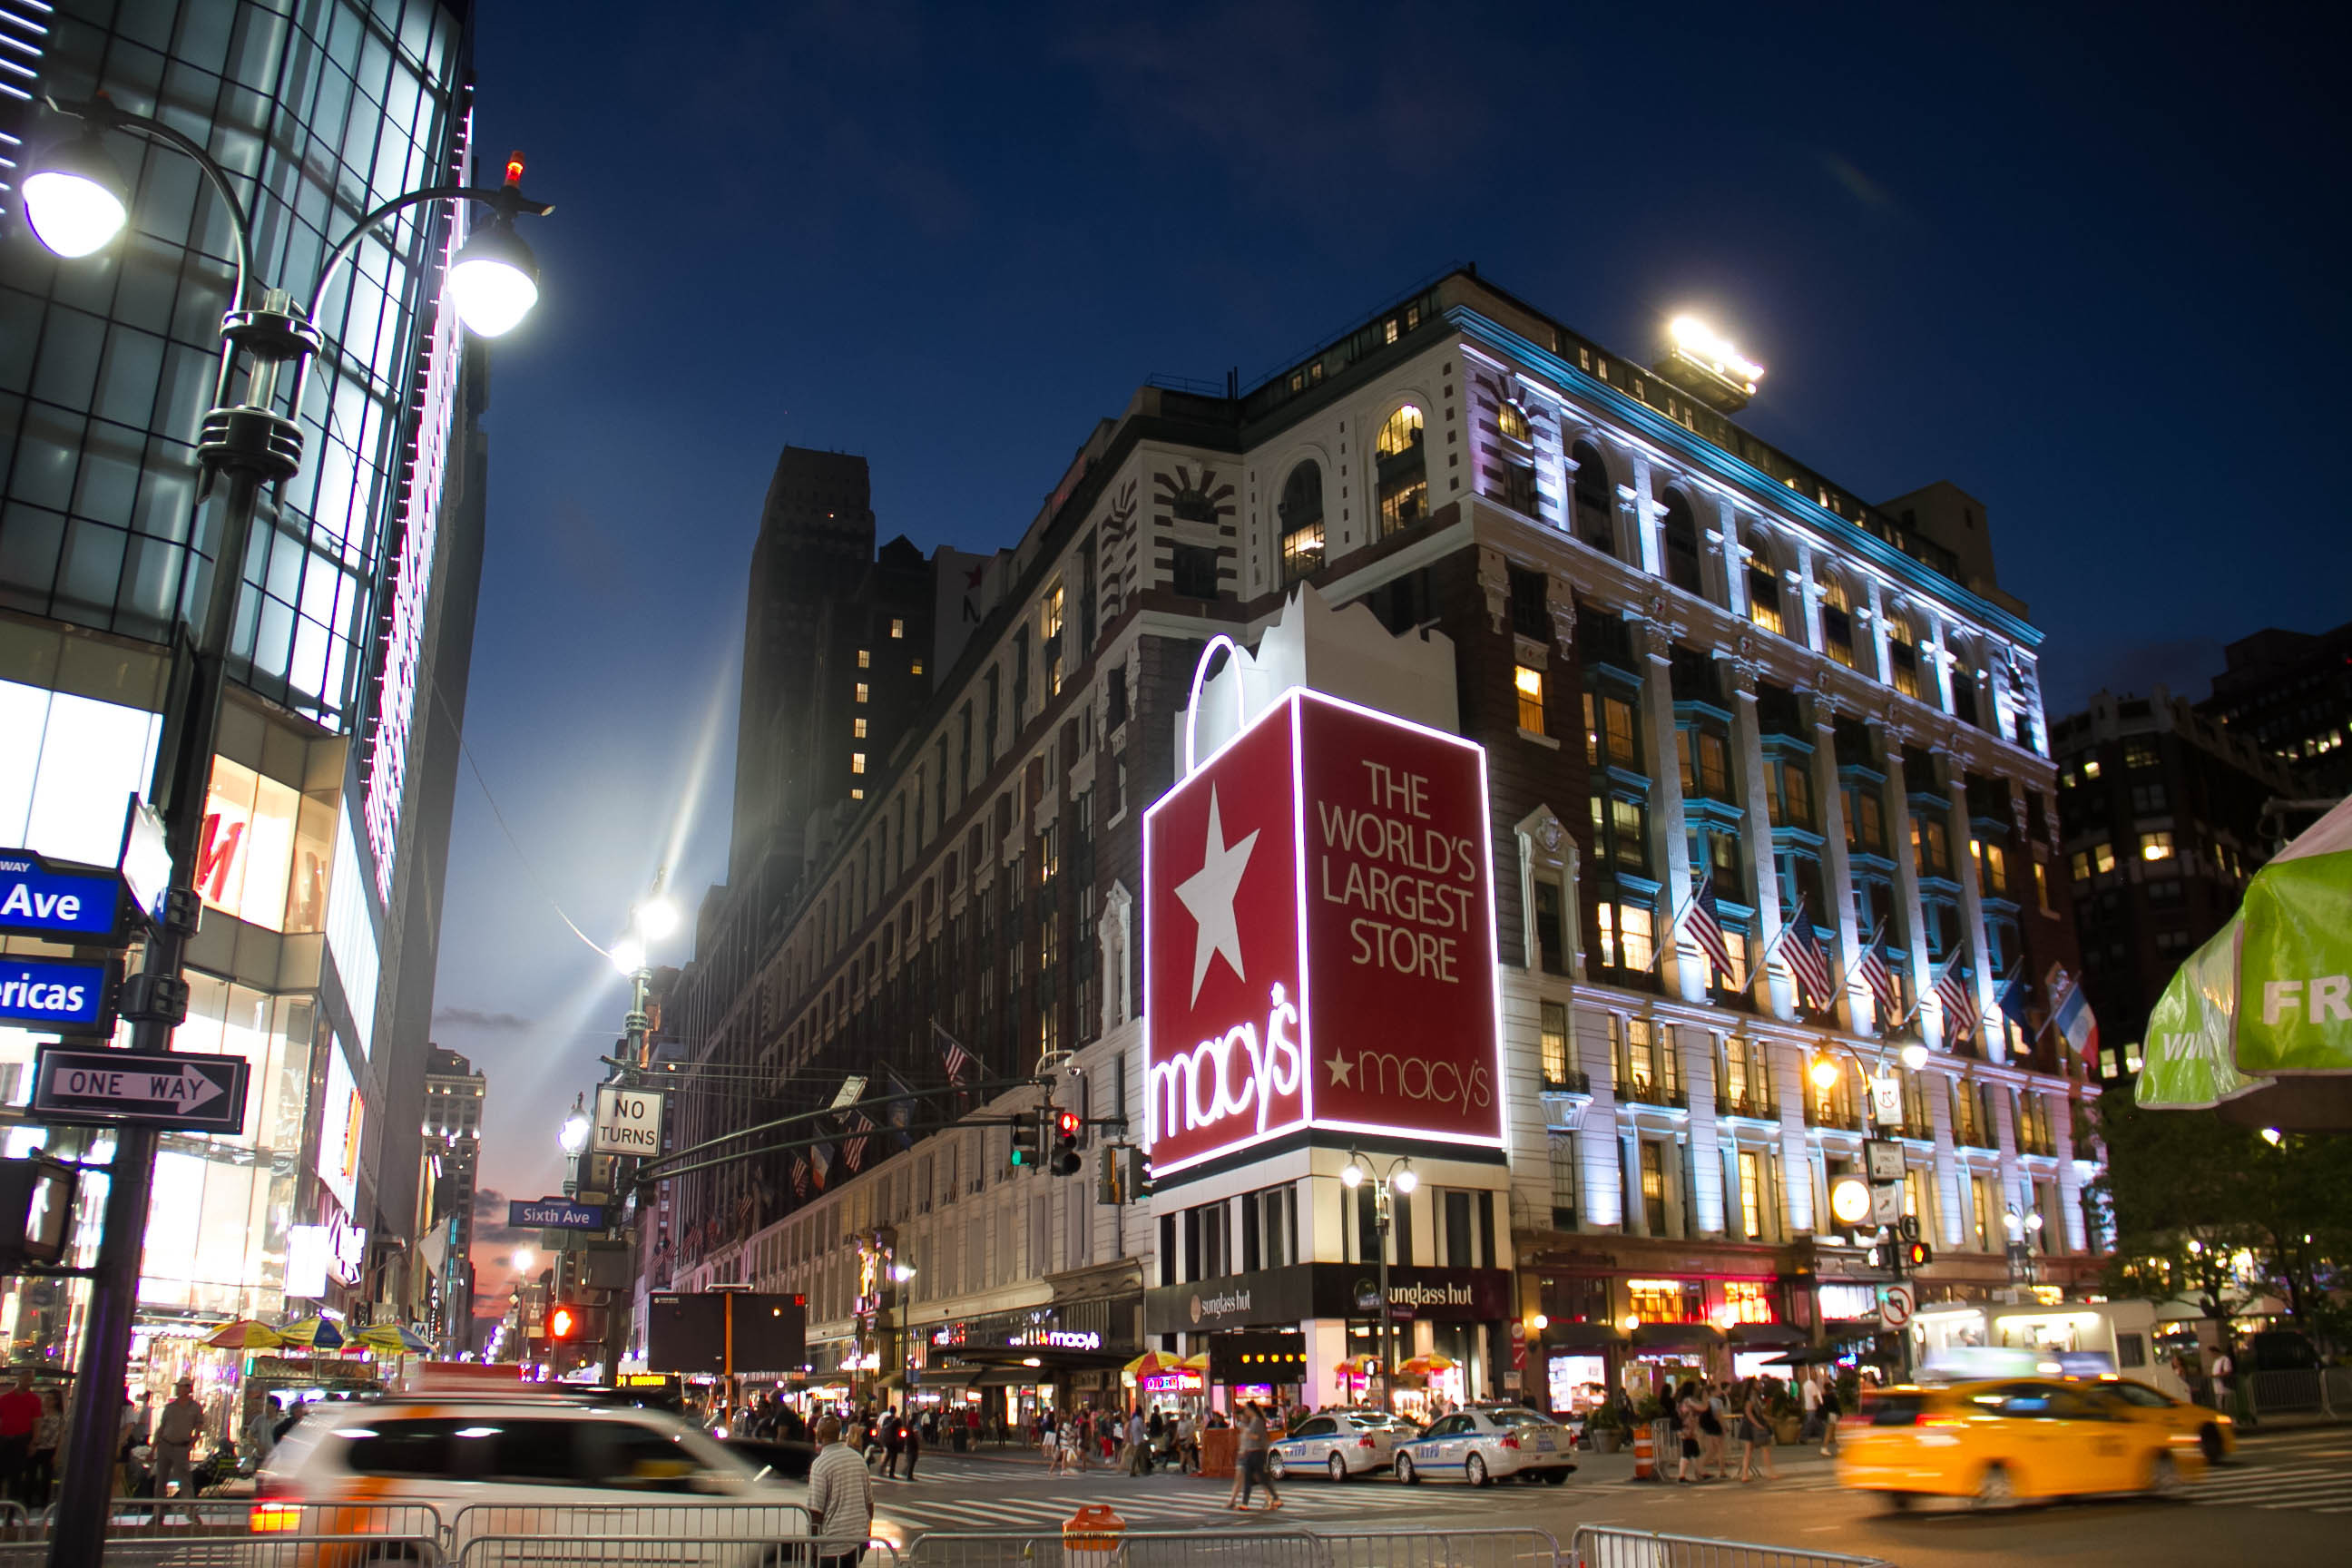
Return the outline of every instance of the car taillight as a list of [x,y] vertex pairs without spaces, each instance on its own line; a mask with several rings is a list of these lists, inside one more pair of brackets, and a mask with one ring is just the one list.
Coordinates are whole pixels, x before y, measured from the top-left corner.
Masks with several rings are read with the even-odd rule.
[[303,1509],[299,1504],[277,1501],[258,1501],[250,1509],[249,1530],[256,1533],[280,1532],[299,1532],[301,1527]]
[[1368,1449],[1374,1448],[1376,1446],[1373,1438],[1369,1436],[1360,1436],[1357,1441],[1357,1447]]
[[1926,1412],[1916,1415],[1914,1425],[1919,1427],[1958,1427],[1964,1424],[1960,1418],[1954,1415]]
[[1518,1449],[1519,1444],[1516,1436],[1507,1435],[1500,1437],[1498,1441],[1498,1447],[1514,1450]]

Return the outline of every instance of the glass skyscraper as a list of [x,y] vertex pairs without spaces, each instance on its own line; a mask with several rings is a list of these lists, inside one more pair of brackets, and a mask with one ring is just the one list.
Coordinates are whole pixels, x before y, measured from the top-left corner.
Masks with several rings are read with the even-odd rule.
[[[265,495],[247,553],[198,878],[206,910],[179,1048],[244,1053],[256,1069],[243,1134],[167,1137],[159,1162],[141,1302],[150,1380],[178,1370],[183,1346],[220,1319],[339,1308],[401,1315],[412,1292],[400,1258],[431,1215],[417,1214],[420,1121],[441,877],[481,545],[480,361],[441,300],[446,259],[463,236],[464,215],[441,205],[411,209],[372,233],[326,288],[315,317],[325,339],[299,411],[305,457],[299,476]],[[401,193],[468,174],[468,5],[435,0],[0,0],[0,847],[112,864],[130,793],[147,790],[159,744],[175,623],[204,605],[218,521],[199,494],[196,432],[213,394],[221,317],[232,305],[235,247],[227,209],[188,156],[116,132],[107,142],[134,189],[129,228],[109,250],[78,262],[52,258],[22,223],[14,185],[29,155],[79,126],[46,105],[104,94],[200,142],[228,172],[249,216],[257,289],[274,285],[308,302],[327,249],[368,210]],[[64,1363],[75,1354],[74,1293],[55,1284],[13,1284],[0,1298],[0,1333]],[[9,1156],[43,1147],[101,1163],[107,1138],[16,1121],[5,1130]],[[36,1034],[0,1026],[0,1097],[22,1107]]]

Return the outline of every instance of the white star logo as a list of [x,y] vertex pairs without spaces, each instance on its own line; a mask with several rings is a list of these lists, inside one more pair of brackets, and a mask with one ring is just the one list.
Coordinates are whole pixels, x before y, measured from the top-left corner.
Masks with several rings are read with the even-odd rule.
[[1336,1053],[1326,1063],[1335,1087],[1353,1088],[1351,1076],[1354,1065],[1349,1063],[1341,1056]]
[[1198,994],[1214,956],[1223,955],[1237,978],[1246,980],[1234,901],[1259,832],[1255,829],[1231,846],[1224,842],[1217,794],[1213,784],[1202,868],[1175,889],[1176,895],[1197,922],[1195,963],[1191,1002],[1197,1003]]

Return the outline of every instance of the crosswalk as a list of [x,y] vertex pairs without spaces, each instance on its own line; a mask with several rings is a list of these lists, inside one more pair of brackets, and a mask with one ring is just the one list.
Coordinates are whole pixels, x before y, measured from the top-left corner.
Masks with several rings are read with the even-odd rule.
[[[2303,1510],[2333,1515],[2352,1514],[2352,1463],[2335,1450],[2324,1450],[2275,1463],[2265,1457],[2249,1464],[2245,1459],[2208,1470],[2200,1478],[2186,1481],[2176,1495],[2179,1502],[2199,1507],[2249,1507],[2267,1510]],[[1843,1490],[1833,1473],[1824,1470],[1789,1476],[1780,1480],[1739,1489],[1775,1492],[1824,1493]],[[1611,1484],[1615,1487],[1656,1489],[1656,1483],[1624,1480]]]
[[[1226,1507],[1227,1484],[1182,1482],[1183,1490],[1110,1489],[1036,1496],[954,1497],[941,1492],[881,1491],[877,1498],[877,1516],[882,1522],[925,1531],[996,1531],[1055,1527],[1086,1506],[1108,1504],[1135,1528],[1182,1528],[1233,1521],[1238,1517]],[[1268,1512],[1252,1511],[1255,1519],[1307,1520],[1370,1519],[1402,1513],[1425,1515],[1451,1500],[1430,1488],[1405,1489],[1377,1480],[1334,1486],[1327,1482],[1296,1482],[1282,1488],[1283,1509]]]

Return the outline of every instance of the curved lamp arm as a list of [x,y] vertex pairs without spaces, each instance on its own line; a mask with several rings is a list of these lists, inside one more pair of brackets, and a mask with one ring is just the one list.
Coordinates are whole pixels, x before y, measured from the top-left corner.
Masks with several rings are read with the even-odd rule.
[[314,321],[337,268],[349,258],[362,238],[387,218],[406,208],[431,201],[477,201],[495,208],[510,220],[520,212],[543,217],[552,212],[553,205],[530,200],[510,187],[443,185],[425,188],[395,197],[363,216],[335,245],[323,261],[305,317]]
[[247,286],[253,270],[248,220],[227,172],[199,142],[155,119],[123,111],[102,94],[89,100],[64,103],[52,97],[47,100],[53,110],[109,130],[115,130],[181,151],[197,163],[229,209],[236,248],[234,309],[245,307]]

